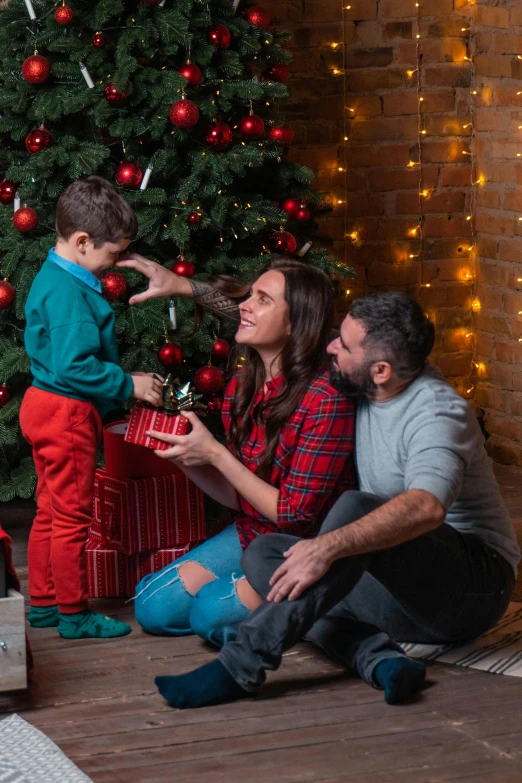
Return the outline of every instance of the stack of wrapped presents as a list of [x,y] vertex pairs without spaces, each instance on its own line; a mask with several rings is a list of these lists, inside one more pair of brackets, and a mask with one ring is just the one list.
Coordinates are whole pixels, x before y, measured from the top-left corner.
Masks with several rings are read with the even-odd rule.
[[[133,420],[129,422],[117,422],[106,427],[104,433],[105,468],[97,470],[95,483],[93,521],[87,546],[89,589],[90,597],[133,597],[137,584],[144,575],[161,570],[207,538],[203,493],[170,461],[156,456],[152,450],[124,439]],[[140,415],[148,415],[144,409]]]

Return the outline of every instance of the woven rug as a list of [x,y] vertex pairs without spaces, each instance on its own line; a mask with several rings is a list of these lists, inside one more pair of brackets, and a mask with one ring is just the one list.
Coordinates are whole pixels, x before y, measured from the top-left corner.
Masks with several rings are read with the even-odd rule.
[[409,656],[429,661],[434,661],[472,668],[493,673],[522,677],[522,604],[516,603],[511,603],[501,621],[487,633],[475,640],[462,646],[446,645],[428,645],[409,643],[402,644],[403,649]]
[[48,737],[19,716],[15,714],[0,721],[0,783],[92,783],[91,779],[78,769]]

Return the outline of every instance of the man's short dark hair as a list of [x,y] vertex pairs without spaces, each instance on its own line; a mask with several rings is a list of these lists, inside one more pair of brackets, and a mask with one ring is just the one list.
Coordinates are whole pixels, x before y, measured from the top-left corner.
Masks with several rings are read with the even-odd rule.
[[360,298],[352,303],[349,314],[352,318],[361,322],[367,332],[362,346],[369,350],[369,358],[375,361],[388,361],[400,378],[411,378],[422,370],[434,344],[434,326],[426,316],[417,302],[401,293],[380,293]]
[[89,234],[95,248],[101,247],[105,242],[118,242],[123,239],[133,239],[137,232],[137,220],[133,209],[108,181],[98,176],[92,176],[86,179],[75,181],[62,193],[59,199],[56,212],[56,230],[59,238],[68,240],[77,230]]

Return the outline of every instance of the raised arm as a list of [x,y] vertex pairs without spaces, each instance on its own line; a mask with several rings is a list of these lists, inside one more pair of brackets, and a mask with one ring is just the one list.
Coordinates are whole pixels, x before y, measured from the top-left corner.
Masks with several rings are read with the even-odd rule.
[[220,317],[239,322],[240,318],[237,300],[231,299],[220,292],[209,283],[205,282],[192,280],[177,275],[160,265],[137,254],[133,254],[117,263],[118,267],[135,269],[149,279],[149,285],[146,291],[131,297],[130,304],[134,305],[155,298],[168,298],[179,296],[193,299],[196,303]]

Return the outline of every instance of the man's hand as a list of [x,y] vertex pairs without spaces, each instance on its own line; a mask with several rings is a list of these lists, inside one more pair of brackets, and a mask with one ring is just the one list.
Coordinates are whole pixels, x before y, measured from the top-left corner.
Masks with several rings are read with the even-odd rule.
[[327,536],[318,536],[317,538],[299,541],[283,554],[286,560],[275,572],[270,580],[271,590],[267,597],[268,601],[280,602],[286,598],[291,601],[297,599],[303,592],[307,588],[318,581],[328,570],[334,559],[327,551]]
[[155,298],[166,298],[178,295],[192,297],[192,289],[187,279],[176,275],[160,265],[137,254],[131,254],[117,262],[116,266],[126,268],[132,268],[144,275],[149,281],[149,286],[147,290],[131,297],[129,301],[131,305],[140,303]]
[[215,464],[221,451],[224,447],[218,442],[194,412],[182,412],[181,415],[189,421],[192,426],[191,433],[184,435],[175,435],[149,430],[146,435],[169,444],[172,447],[164,451],[156,450],[155,454],[164,459],[169,459],[188,467]]
[[145,401],[157,407],[161,406],[162,402],[162,383],[163,379],[152,373],[131,373],[133,380],[133,397],[139,400]]

